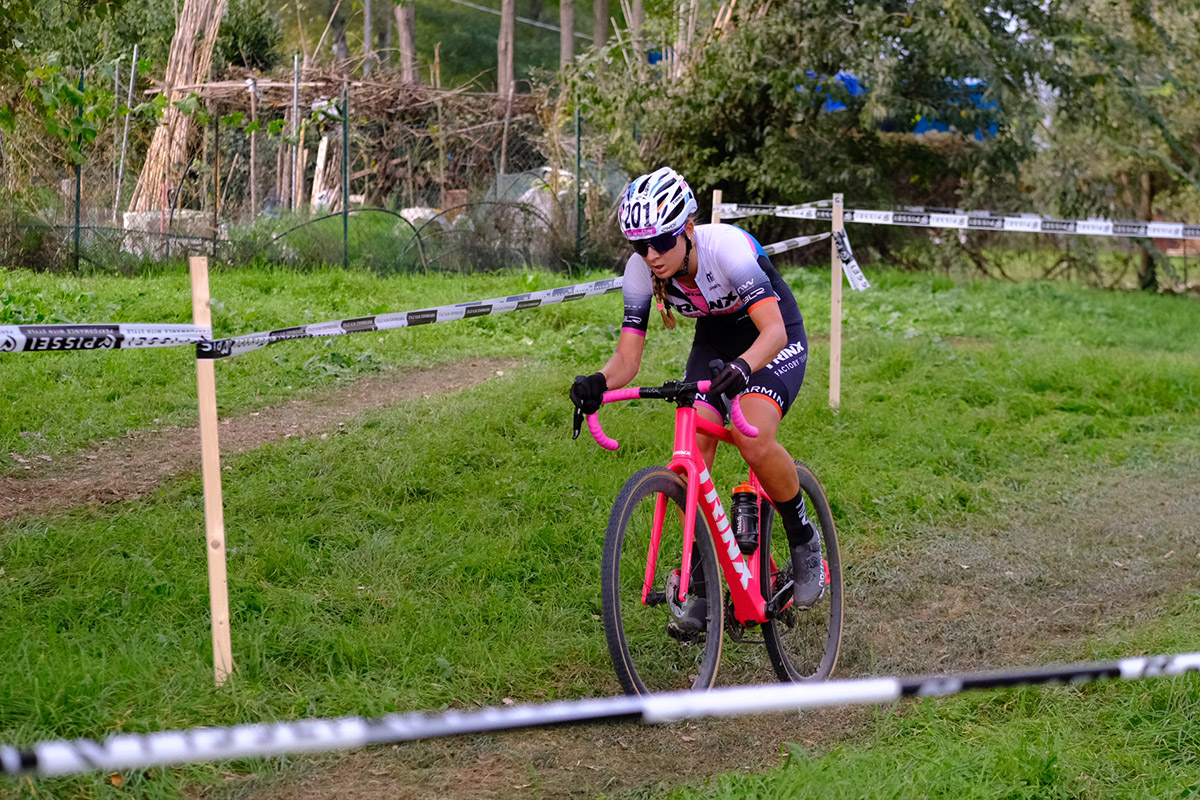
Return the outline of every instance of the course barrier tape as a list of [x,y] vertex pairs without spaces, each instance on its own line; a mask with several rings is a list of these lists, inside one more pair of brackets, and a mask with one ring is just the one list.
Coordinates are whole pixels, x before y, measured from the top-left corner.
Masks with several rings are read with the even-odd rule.
[[763,246],[764,251],[769,255],[773,255],[828,239],[832,236],[830,232],[823,233],[804,237],[798,237],[789,239],[776,243]]
[[748,216],[765,215],[785,216],[781,212],[832,206],[832,200],[825,199],[795,205],[783,206],[736,203],[717,205],[717,212],[720,217],[738,218]]
[[860,291],[868,289],[870,285],[853,255],[848,238],[844,230],[833,231],[833,236],[839,259],[842,263],[843,271],[853,290]]
[[[0,326],[0,352],[41,352],[102,349],[120,349],[196,345],[198,359],[223,359],[266,347],[277,342],[384,330],[486,316],[546,306],[621,291],[624,278],[616,277],[588,283],[565,286],[530,293],[417,310],[322,322],[213,340],[211,328],[191,325],[166,325],[142,323]],[[830,238],[827,232],[811,236],[794,238],[763,247],[768,254],[780,253]]]
[[620,291],[622,283],[621,278],[611,278],[584,284],[577,284],[530,293],[417,310],[381,314],[372,316],[328,321],[202,342],[197,347],[197,357],[204,359],[223,359],[255,350],[283,341],[377,331],[493,315],[577,300]]
[[[1137,238],[1200,239],[1200,225],[1179,223],[1120,221],[1096,219],[1055,219],[1031,215],[1006,216],[987,211],[972,211],[948,213],[925,211],[893,211],[844,209],[844,221],[869,224],[972,230],[1107,236]],[[833,212],[830,208],[720,204],[717,211],[722,217],[732,219],[759,215],[831,221]]]
[[211,328],[191,325],[135,324],[68,324],[0,326],[0,352],[25,352],[129,349],[189,345],[211,340]]
[[1076,684],[1109,679],[1133,680],[1176,675],[1200,670],[1200,652],[1019,670],[995,671],[903,679],[893,677],[724,688],[705,692],[680,692],[486,708],[474,711],[394,714],[375,719],[352,717],[200,728],[139,734],[118,734],[102,740],[43,741],[26,750],[0,745],[0,774],[35,773],[43,777],[80,774],[95,770],[118,771],[214,760],[348,749],[375,744],[569,723],[628,720],[659,724],[693,718],[819,708],[838,705],[891,703],[903,697],[945,696],[971,690],[1063,683]]

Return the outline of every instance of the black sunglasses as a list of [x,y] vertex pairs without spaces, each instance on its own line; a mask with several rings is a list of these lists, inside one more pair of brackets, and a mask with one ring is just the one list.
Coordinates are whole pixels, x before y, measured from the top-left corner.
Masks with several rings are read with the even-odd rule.
[[683,232],[684,227],[673,233],[663,233],[647,239],[633,240],[632,244],[636,253],[643,258],[647,256],[650,246],[659,254],[665,254],[677,246],[678,236]]

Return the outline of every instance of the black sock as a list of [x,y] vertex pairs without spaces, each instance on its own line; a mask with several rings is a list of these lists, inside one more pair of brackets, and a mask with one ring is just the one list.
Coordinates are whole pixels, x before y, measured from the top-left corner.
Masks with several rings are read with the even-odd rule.
[[808,542],[817,531],[807,517],[803,493],[799,492],[791,500],[774,503],[785,528],[789,546],[794,547]]

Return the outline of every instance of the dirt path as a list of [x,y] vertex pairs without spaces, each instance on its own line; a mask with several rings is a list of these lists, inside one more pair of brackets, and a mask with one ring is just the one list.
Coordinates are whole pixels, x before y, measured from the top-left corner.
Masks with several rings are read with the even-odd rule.
[[[0,477],[0,523],[23,515],[44,515],[81,506],[129,501],[154,490],[166,478],[200,470],[200,442],[198,428],[169,427],[140,431],[53,462],[30,459],[30,471]],[[419,370],[398,370],[372,376],[275,407],[268,406],[222,419],[219,434],[222,455],[244,452],[270,442],[292,437],[309,437],[336,430],[338,422],[347,421],[369,410],[387,407],[410,398],[464,390],[521,363],[519,359],[471,359]]]
[[[1152,471],[1111,470],[1068,496],[1011,511],[1005,524],[931,529],[868,552],[843,552],[849,563],[847,626],[841,676],[937,673],[1087,659],[1087,640],[1152,618],[1186,587],[1200,585],[1200,489],[1194,469]],[[527,731],[382,747],[327,759],[299,778],[269,780],[231,774],[229,787],[211,797],[322,800],[444,797],[459,800],[516,797],[586,797],[653,791],[733,770],[758,771],[778,765],[792,742],[817,753],[872,727],[876,710],[862,708],[690,722],[658,727],[619,723]]]

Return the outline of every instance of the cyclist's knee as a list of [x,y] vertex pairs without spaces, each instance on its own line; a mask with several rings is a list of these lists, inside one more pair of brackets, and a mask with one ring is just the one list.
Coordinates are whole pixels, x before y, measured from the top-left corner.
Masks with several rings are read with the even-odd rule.
[[752,465],[767,457],[776,447],[774,431],[769,429],[760,430],[759,436],[753,438],[746,436],[735,430],[733,436],[734,443],[745,461]]

